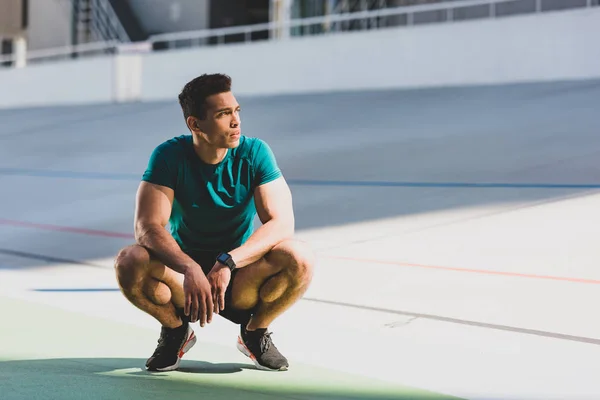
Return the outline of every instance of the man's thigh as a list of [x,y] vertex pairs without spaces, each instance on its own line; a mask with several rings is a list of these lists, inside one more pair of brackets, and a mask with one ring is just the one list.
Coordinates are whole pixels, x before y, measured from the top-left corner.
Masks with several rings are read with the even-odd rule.
[[243,310],[248,310],[252,309],[258,304],[259,298],[259,290],[263,283],[270,277],[280,271],[271,264],[263,257],[259,260],[245,267],[235,271],[235,276],[232,276],[232,280],[228,289],[230,292],[228,297],[233,308]]
[[[149,278],[145,280],[144,287],[145,291],[150,298],[154,300],[153,297],[157,299],[165,299],[160,303],[165,303],[165,300],[170,301],[178,308],[183,308],[185,299],[183,287],[184,276],[170,268],[166,267],[161,261],[151,258],[146,268],[147,274]],[[168,287],[160,286],[164,284]]]
[[[260,289],[266,280],[280,272],[293,258],[297,252],[298,242],[294,240],[289,240],[277,246],[262,258],[252,264],[233,272],[226,294],[225,309],[219,315],[235,323],[246,322],[250,314],[259,302]],[[163,263],[148,254],[150,261],[143,272],[149,279],[144,279],[144,290],[150,298],[158,299],[168,297],[164,293],[165,288],[160,285],[165,284],[170,291],[170,301],[178,308],[183,309],[185,301],[183,286],[184,276],[170,268],[166,267]],[[207,275],[215,264],[217,253],[211,252],[187,253],[200,266]],[[144,247],[134,245],[138,250],[147,251]]]
[[305,252],[306,244],[296,239],[289,239],[277,245],[263,257],[254,263],[238,270],[237,275],[231,286],[231,295],[233,307],[239,309],[251,309],[255,307],[259,300],[261,286],[271,277],[279,273],[284,269],[293,267],[298,259],[303,256]]

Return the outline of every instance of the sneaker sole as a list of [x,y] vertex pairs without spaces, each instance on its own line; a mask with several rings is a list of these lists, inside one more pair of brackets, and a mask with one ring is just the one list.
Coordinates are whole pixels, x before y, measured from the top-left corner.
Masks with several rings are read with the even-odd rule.
[[[196,344],[197,339],[195,334],[191,327],[188,330],[188,338],[182,347],[178,354],[177,360],[173,365],[161,368],[151,369],[154,371],[165,372],[174,370],[178,368],[182,357]],[[147,370],[151,370],[148,367]]]
[[240,336],[238,336],[237,345],[237,349],[243,354],[251,359],[257,368],[257,369],[267,371],[287,371],[289,367],[282,367],[279,369],[274,369],[266,367],[260,364],[256,358],[250,351],[247,347],[243,342]]

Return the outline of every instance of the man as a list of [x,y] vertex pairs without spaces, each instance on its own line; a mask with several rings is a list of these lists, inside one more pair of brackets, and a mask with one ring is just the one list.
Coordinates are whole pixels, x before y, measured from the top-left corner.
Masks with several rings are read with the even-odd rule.
[[[291,193],[269,146],[263,140],[242,136],[240,128],[240,107],[231,91],[231,79],[223,73],[199,76],[186,84],[178,98],[190,134],[176,137],[159,144],[153,151],[136,195],[135,226],[136,244],[122,249],[115,259],[116,276],[122,293],[135,306],[157,319],[162,325],[160,339],[153,355],[146,361],[146,369],[153,371],[166,371],[178,368],[181,357],[196,343],[196,336],[189,324],[198,321],[203,328],[217,314],[241,326],[237,348],[263,370],[287,370],[288,362],[271,341],[268,326],[304,294],[312,278],[313,261],[311,253],[305,244],[293,239],[294,221]],[[254,232],[253,221],[257,214],[263,224]],[[170,223],[170,235],[165,228]]]

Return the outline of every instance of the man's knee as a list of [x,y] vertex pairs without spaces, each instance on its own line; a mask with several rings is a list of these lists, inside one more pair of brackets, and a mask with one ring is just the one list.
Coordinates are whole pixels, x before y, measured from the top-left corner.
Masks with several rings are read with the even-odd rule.
[[126,291],[134,288],[140,282],[143,275],[144,266],[148,265],[150,261],[150,255],[146,249],[138,245],[132,245],[121,250],[116,257],[114,266],[116,271],[117,279],[120,286]]
[[295,283],[301,286],[308,285],[312,279],[315,262],[315,256],[313,251],[307,243],[296,239],[283,242],[276,246],[268,256],[269,260],[277,265],[281,265],[288,275],[290,275]]

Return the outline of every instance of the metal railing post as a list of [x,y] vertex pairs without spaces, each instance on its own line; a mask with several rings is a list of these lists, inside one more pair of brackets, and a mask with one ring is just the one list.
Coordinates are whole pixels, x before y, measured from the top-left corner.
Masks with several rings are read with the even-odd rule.
[[[368,19],[366,18],[361,18],[361,30],[366,30],[368,26]],[[361,11],[366,11],[367,9],[367,5],[366,0],[361,0]]]

